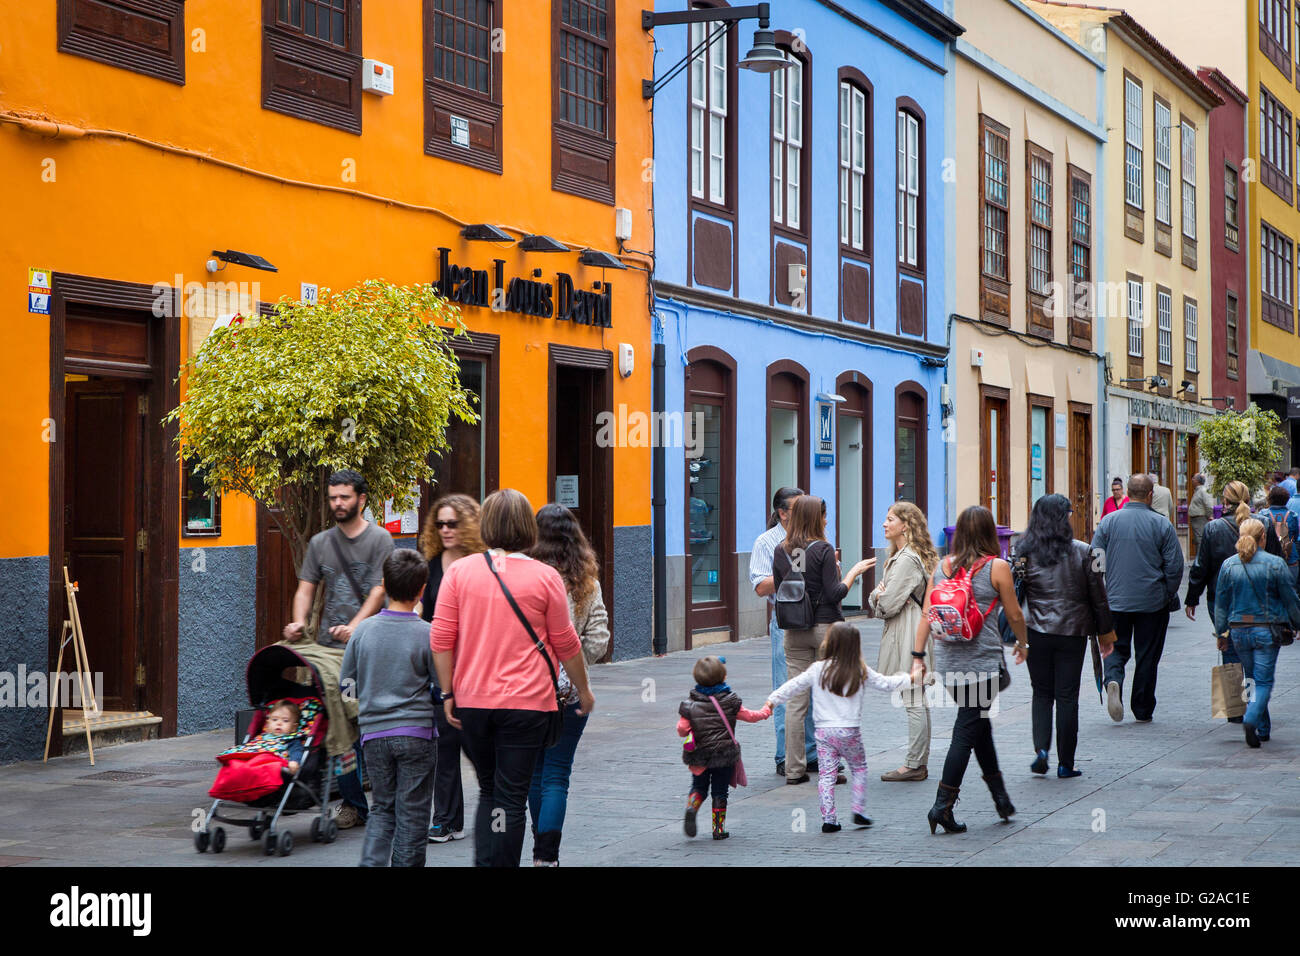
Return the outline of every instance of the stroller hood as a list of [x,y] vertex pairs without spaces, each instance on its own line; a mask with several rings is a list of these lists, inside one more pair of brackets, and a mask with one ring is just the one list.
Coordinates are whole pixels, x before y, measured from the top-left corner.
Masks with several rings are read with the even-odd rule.
[[[256,652],[247,664],[246,681],[250,703],[255,707],[261,707],[273,700],[284,698],[324,697],[324,687],[319,674],[315,668],[289,646],[282,644],[272,644]],[[304,684],[285,678],[284,671],[288,668],[306,668],[310,674],[310,683]]]

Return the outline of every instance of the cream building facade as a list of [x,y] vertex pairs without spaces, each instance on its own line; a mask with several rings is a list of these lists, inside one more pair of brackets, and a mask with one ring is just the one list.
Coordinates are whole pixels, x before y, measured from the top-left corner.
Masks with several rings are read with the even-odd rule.
[[[1211,298],[1208,166],[1209,112],[1223,100],[1126,11],[1025,0],[1028,5],[1105,63],[1105,113],[1109,132],[1102,167],[1105,188],[1097,209],[1108,239],[1104,271],[1098,272],[1094,298],[1106,368],[1105,409],[1105,460],[1108,474],[1125,478],[1135,472],[1154,472],[1181,508],[1189,501],[1191,479],[1202,466],[1196,445],[1200,421],[1214,412],[1198,400],[1210,392],[1212,354],[1209,335]],[[1185,513],[1174,516],[1181,533],[1186,534]]]
[[1100,432],[1100,330],[1085,303],[1076,304],[1072,290],[1086,286],[1101,272],[1104,235],[1099,220],[1104,131],[1104,62],[1018,0],[955,0],[953,16],[968,29],[954,46],[950,140],[956,167],[947,191],[953,311],[948,376],[952,412],[945,426],[951,517],[975,503],[990,508],[1000,526],[1023,532],[1033,504],[1043,494],[1062,493],[1074,503],[1077,537],[1091,537],[1091,517],[1098,508]]

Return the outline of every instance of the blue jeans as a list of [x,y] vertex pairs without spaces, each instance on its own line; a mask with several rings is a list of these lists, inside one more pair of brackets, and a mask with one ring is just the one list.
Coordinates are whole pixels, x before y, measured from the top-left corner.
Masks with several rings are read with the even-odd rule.
[[[784,633],[777,623],[775,613],[769,611],[769,634],[771,639],[772,657],[772,690],[774,691],[789,679],[784,647]],[[776,746],[775,759],[776,763],[784,763],[786,754],[785,729],[785,704],[778,704],[773,710],[773,724],[776,735]],[[806,760],[810,762],[816,759],[815,727],[813,721],[812,708],[808,707],[805,724]]]
[[1243,723],[1254,727],[1260,737],[1270,737],[1271,725],[1268,704],[1274,682],[1275,670],[1279,649],[1273,638],[1269,627],[1232,627],[1230,633],[1245,676],[1253,682],[1253,687]]
[[372,867],[394,866],[421,867],[425,866],[428,821],[430,813],[435,754],[433,741],[411,736],[394,736],[369,740],[364,746],[374,802],[367,821],[360,866]]
[[528,798],[529,810],[535,833],[558,832],[562,830],[566,812],[570,777],[577,746],[588,720],[588,716],[577,714],[578,706],[576,702],[564,708],[562,733],[558,742],[552,747],[540,752],[533,773]]

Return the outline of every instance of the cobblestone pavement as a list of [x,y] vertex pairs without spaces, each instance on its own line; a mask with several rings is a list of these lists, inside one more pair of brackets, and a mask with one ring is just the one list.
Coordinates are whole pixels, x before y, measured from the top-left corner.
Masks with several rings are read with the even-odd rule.
[[[973,759],[963,787],[957,815],[971,828],[965,835],[930,835],[926,821],[955,711],[935,710],[931,779],[923,783],[881,783],[878,775],[902,763],[907,718],[885,695],[870,690],[863,725],[871,774],[867,813],[877,821],[872,830],[821,834],[815,783],[789,787],[774,773],[772,724],[740,725],[750,787],[732,791],[728,841],[683,837],[680,813],[689,779],[673,729],[678,703],[691,687],[690,669],[699,651],[594,668],[597,709],[578,750],[561,855],[565,865],[671,866],[676,865],[1186,865],[1289,864],[1300,858],[1300,726],[1292,721],[1300,712],[1300,650],[1283,650],[1273,700],[1273,739],[1256,752],[1246,749],[1239,727],[1209,718],[1210,667],[1218,660],[1202,620],[1173,619],[1161,669],[1155,718],[1151,724],[1112,723],[1094,692],[1090,664],[1086,661],[1080,712],[1079,779],[1031,775],[1030,686],[1026,669],[1012,665],[1013,681],[994,720],[999,756],[1017,812],[1009,824],[1000,823]],[[222,856],[195,853],[190,828],[193,810],[204,805],[216,764],[212,756],[229,745],[231,731],[101,749],[92,769],[84,756],[0,767],[0,865],[354,865],[360,854],[361,830],[345,831],[331,847],[309,842],[307,817],[290,818],[297,845],[289,858],[268,857],[238,829]],[[769,643],[763,638],[715,649],[727,656],[732,686],[752,707],[760,706],[769,688]],[[469,865],[472,847],[471,840],[429,847],[428,865]],[[880,624],[861,620],[867,660],[875,661]],[[465,764],[468,814],[474,813],[473,770]],[[848,808],[848,787],[839,787],[841,817]],[[114,770],[135,774],[122,780],[100,775]]]

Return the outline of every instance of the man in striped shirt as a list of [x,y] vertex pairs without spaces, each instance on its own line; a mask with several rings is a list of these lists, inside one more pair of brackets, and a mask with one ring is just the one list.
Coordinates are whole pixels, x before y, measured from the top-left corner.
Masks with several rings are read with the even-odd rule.
[[[751,550],[749,566],[749,580],[756,594],[767,599],[769,606],[769,633],[771,640],[773,690],[785,683],[788,677],[784,646],[784,633],[777,623],[773,608],[775,588],[772,568],[775,549],[785,540],[790,504],[794,499],[804,494],[803,490],[792,487],[783,487],[776,492],[773,499],[774,522],[769,529],[757,537]],[[773,724],[776,735],[776,773],[785,775],[785,704],[775,707]],[[811,773],[816,767],[816,742],[810,707],[805,722],[805,741],[807,749],[807,762]]]

